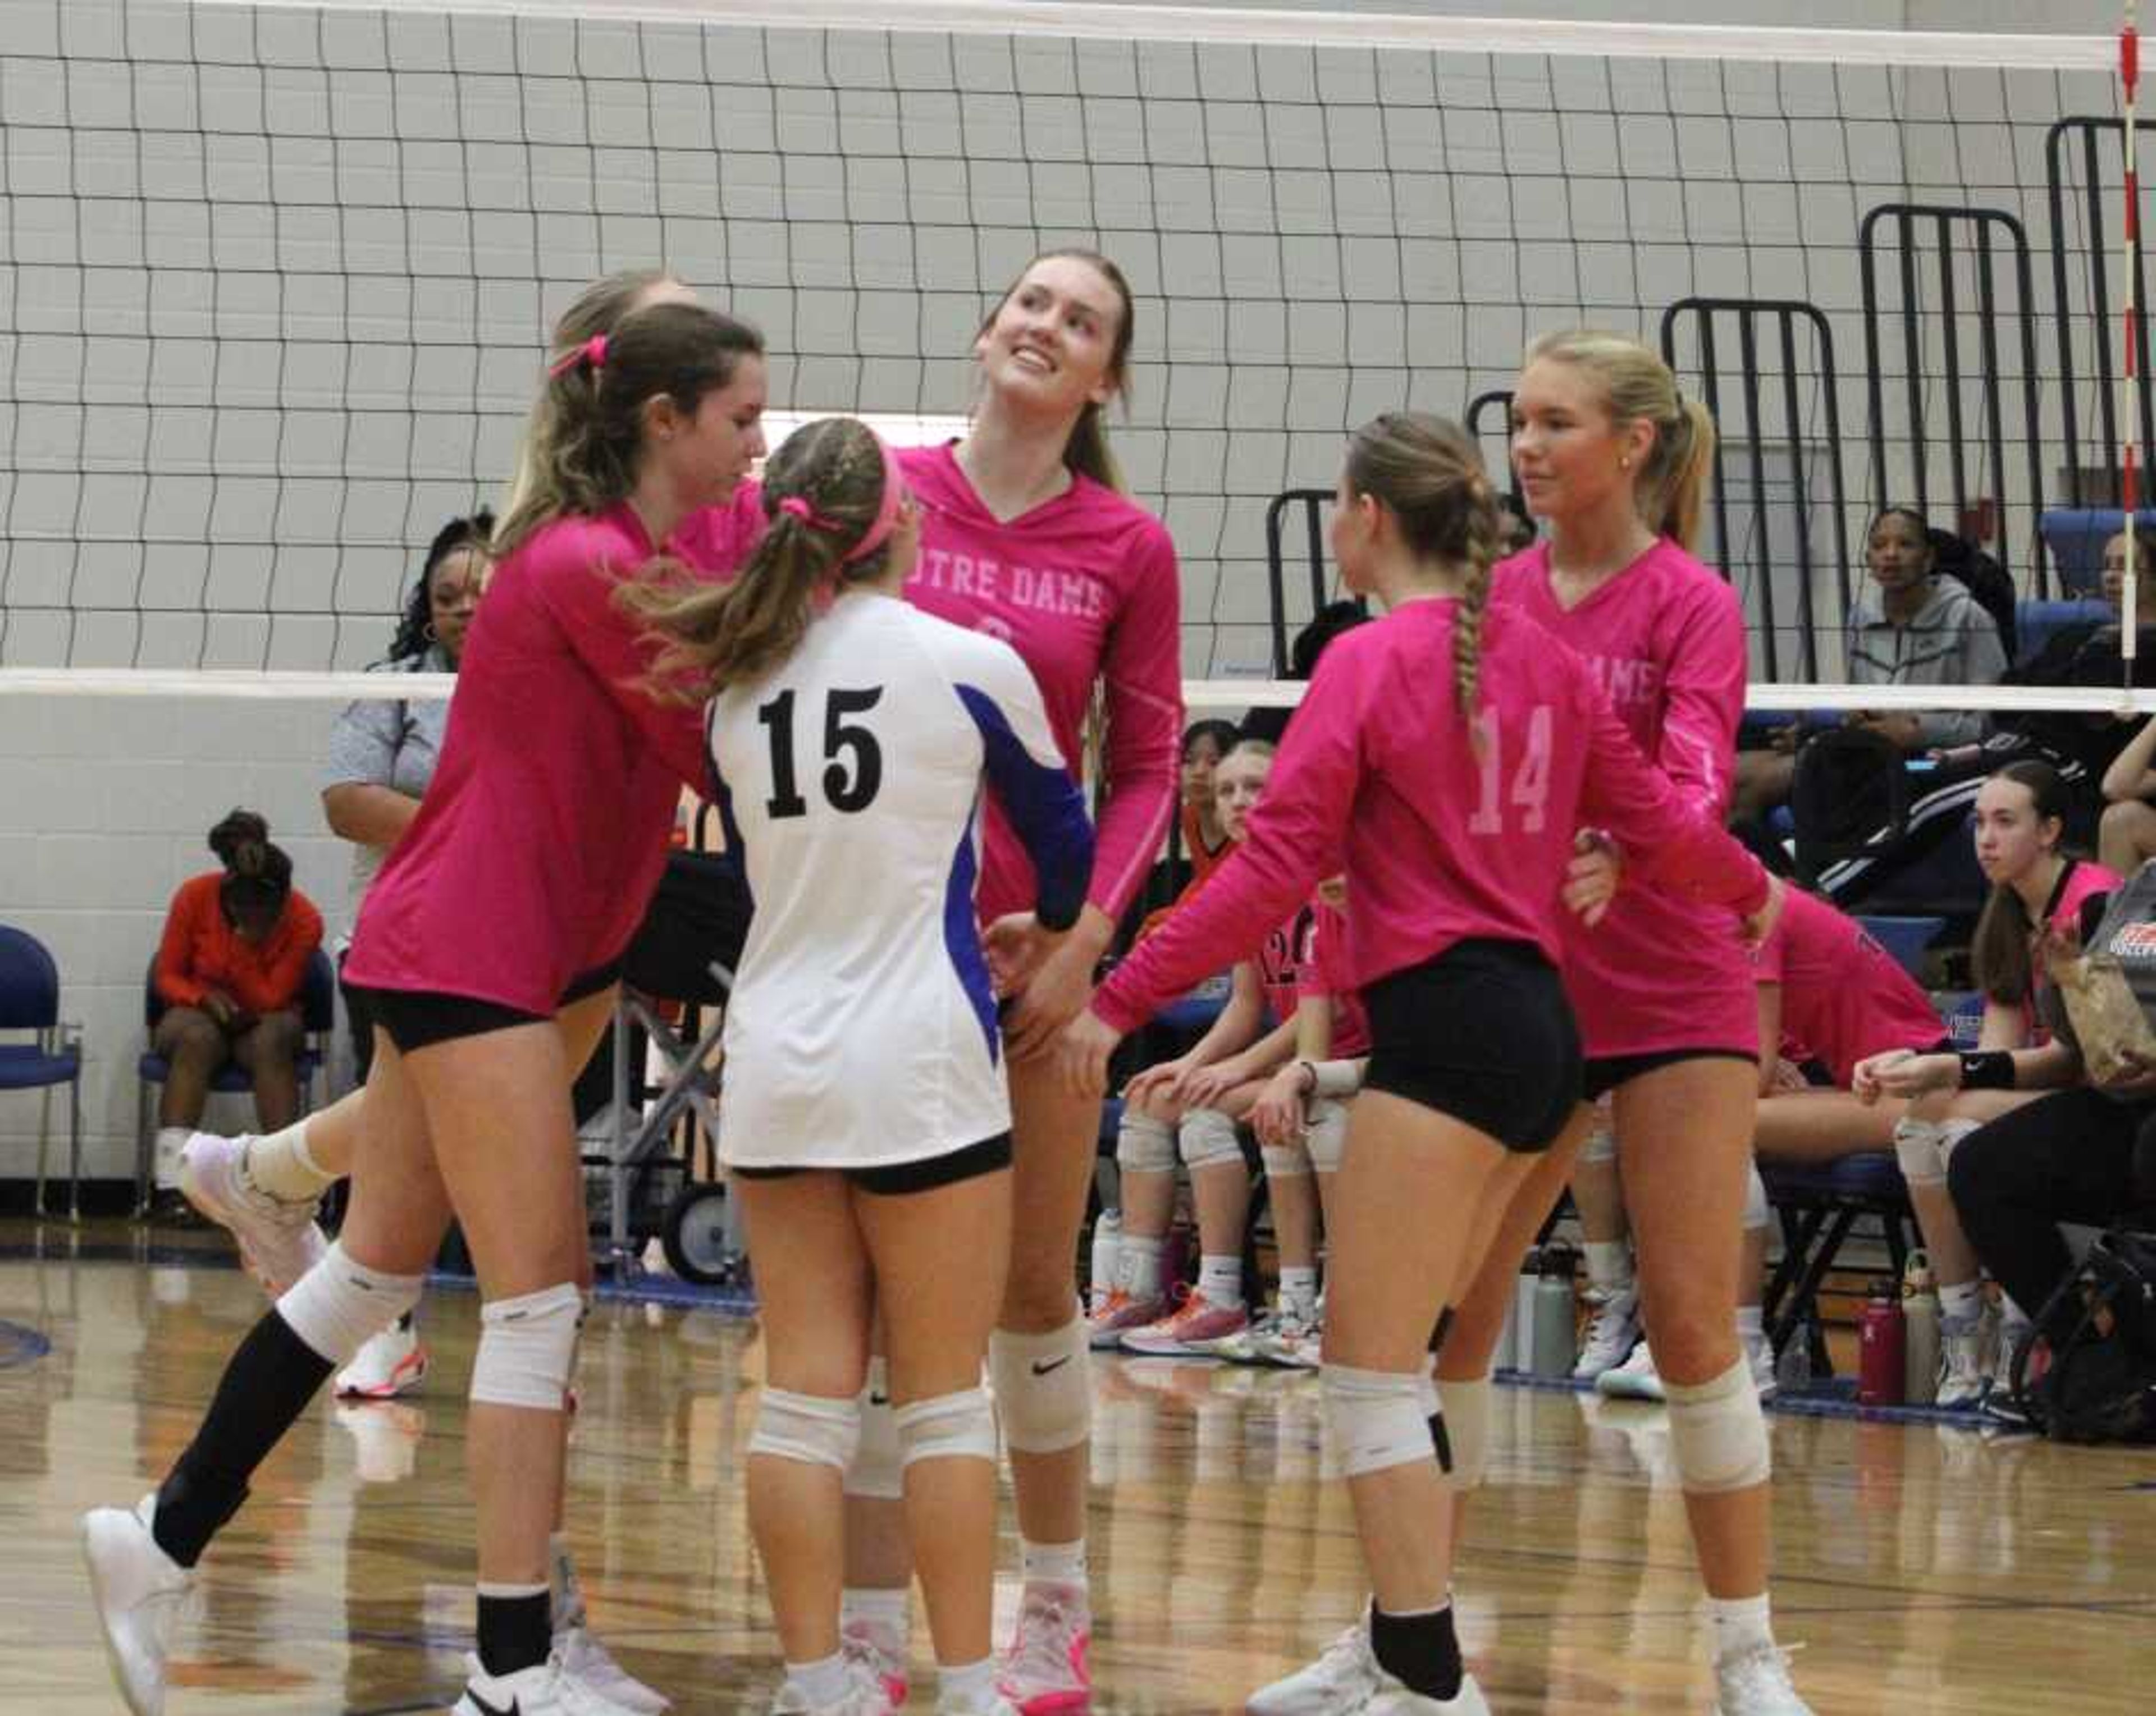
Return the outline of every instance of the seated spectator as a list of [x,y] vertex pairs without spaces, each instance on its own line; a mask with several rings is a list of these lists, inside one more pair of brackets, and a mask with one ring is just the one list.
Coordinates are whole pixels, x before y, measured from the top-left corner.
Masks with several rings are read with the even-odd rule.
[[[1370,617],[1361,601],[1342,599],[1327,603],[1292,639],[1288,678],[1307,683],[1326,648],[1339,633],[1368,622]],[[1269,707],[1250,709],[1240,725],[1241,735],[1276,745],[1284,734],[1291,712],[1289,708]]]
[[157,1194],[153,1212],[164,1218],[191,1219],[180,1186],[182,1151],[206,1105],[211,1080],[228,1061],[236,1062],[251,1075],[259,1125],[268,1130],[290,1125],[300,1107],[295,1062],[305,1037],[299,1006],[308,961],[322,939],[322,919],[314,905],[292,886],[290,858],[269,841],[267,823],[255,812],[236,809],[210,831],[208,841],[224,868],[182,884],[171,903],[152,979],[166,1009],[155,1030],[152,1043],[171,1068],[161,1095],[156,1157]]
[[1179,839],[1176,857],[1157,866],[1145,891],[1152,899],[1167,898],[1169,903],[1147,912],[1132,940],[1142,937],[1206,879],[1224,857],[1229,843],[1219,821],[1214,789],[1214,770],[1241,736],[1235,724],[1215,718],[1192,722],[1183,734],[1181,750]]
[[[353,844],[345,935],[340,937],[339,960],[369,884],[413,818],[436,765],[450,706],[446,700],[372,698],[354,701],[345,709],[331,732],[321,794],[326,818],[332,832]],[[493,515],[485,510],[451,521],[435,535],[386,658],[369,671],[389,673],[454,673],[490,569],[487,549]],[[364,1083],[372,1056],[372,1017],[362,998],[346,987],[344,995],[357,1083]]]
[[[1874,590],[1860,596],[1849,610],[1845,636],[1846,678],[1852,684],[1967,686],[1997,684],[2008,666],[1997,623],[1966,585],[1939,571],[1934,541],[1920,514],[1898,505],[1881,511],[1867,531],[1867,559]],[[1756,820],[1789,800],[1802,733],[1794,722],[1773,729],[1768,746],[1739,752],[1731,818],[1739,822]],[[1978,711],[1851,711],[1844,724],[1879,735],[1902,752],[1915,755],[1943,747],[1975,745],[1984,738],[1984,719]]]
[[[2066,1276],[2072,1261],[2058,1228],[2062,1222],[2107,1228],[2156,1206],[2156,1065],[2121,1073],[2104,1085],[2084,1084],[2046,1094],[1969,1134],[1954,1154],[1947,1175],[1952,1203],[1977,1255],[2012,1301],[2038,1314]],[[2117,958],[2145,1016],[2156,1019],[2156,940],[2146,928],[2156,916],[2156,865],[2144,866],[2114,894],[2082,945]],[[2011,1420],[2018,1415],[2003,1391],[1996,1391],[1985,1401],[1986,1412]],[[2063,1042],[2072,1044],[2071,1022],[2060,1008],[2056,1019]],[[2037,1333],[2056,1340],[2071,1329],[2038,1328]]]
[[[2021,761],[1986,780],[1977,798],[1976,838],[1979,862],[1993,885],[1971,949],[1974,977],[1986,1000],[1979,1050],[1969,1054],[1898,1049],[1866,1058],[1854,1069],[1853,1087],[1865,1102],[1897,1098],[1907,1105],[1893,1128],[1894,1145],[1940,1288],[1942,1353],[1938,1406],[1979,1406],[1998,1378],[1997,1364],[1986,1372],[1979,1261],[1947,1187],[1952,1161],[1971,1133],[2031,1101],[2035,1092],[2080,1081],[2080,1056],[2041,1027],[2051,993],[2045,973],[2044,940],[2060,929],[2078,925],[2082,901],[2116,888],[2119,878],[2098,865],[2074,858],[2061,849],[2066,794],[2057,772],[2042,762]],[[2009,1351],[2015,1326],[2025,1321],[2025,1306],[2010,1295],[2003,1335],[1991,1350]]]

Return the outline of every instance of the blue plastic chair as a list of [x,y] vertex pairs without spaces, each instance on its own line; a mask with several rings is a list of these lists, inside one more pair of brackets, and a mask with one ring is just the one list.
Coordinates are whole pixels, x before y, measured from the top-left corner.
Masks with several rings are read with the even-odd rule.
[[[314,1080],[327,1060],[329,1036],[335,1026],[336,970],[327,953],[318,945],[311,956],[300,990],[300,1011],[305,1038],[295,1060],[301,1114],[312,1111]],[[151,1196],[152,1140],[151,1090],[167,1080],[171,1070],[168,1060],[152,1048],[143,1053],[138,1061],[136,1214],[147,1209]],[[236,1063],[228,1061],[213,1075],[209,1089],[213,1094],[247,1094],[254,1089],[250,1074]],[[154,955],[145,976],[145,1023],[151,1037],[168,1006],[156,989]]]
[[70,1220],[78,1218],[81,1151],[80,1080],[83,1057],[80,1026],[61,1022],[59,1016],[59,978],[55,961],[39,940],[21,930],[0,925],[0,1030],[35,1033],[29,1043],[0,1043],[0,1091],[37,1089],[42,1091],[35,1211],[44,1214],[51,1089],[64,1084],[69,1095]]

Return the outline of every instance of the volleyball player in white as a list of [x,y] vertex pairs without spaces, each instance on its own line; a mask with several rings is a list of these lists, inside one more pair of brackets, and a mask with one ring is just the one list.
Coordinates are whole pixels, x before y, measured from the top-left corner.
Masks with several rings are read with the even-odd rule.
[[1040,926],[1054,937],[1076,921],[1092,873],[1092,831],[1029,672],[1009,645],[922,613],[900,597],[919,550],[919,522],[896,458],[864,424],[839,417],[800,429],[769,462],[762,494],[770,530],[732,586],[691,593],[657,615],[677,646],[663,666],[690,664],[711,680],[710,746],[729,848],[742,861],[756,908],[727,1014],[719,1152],[740,1185],[769,1350],[767,1379],[747,1462],[749,1517],[764,1564],[788,1672],[773,1711],[879,1716],[889,1696],[870,1665],[840,1649],[844,1473],[858,1442],[873,1309],[881,1304],[907,1514],[939,1662],[942,1716],[1011,1716],[991,1653],[997,1426],[981,1375],[1008,1268],[1012,1215],[1010,1109],[994,996],[975,914],[984,776],[1032,862]]

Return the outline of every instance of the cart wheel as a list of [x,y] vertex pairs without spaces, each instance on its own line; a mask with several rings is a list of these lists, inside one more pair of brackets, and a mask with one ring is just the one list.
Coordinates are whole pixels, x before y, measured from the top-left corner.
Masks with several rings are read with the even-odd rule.
[[743,1258],[726,1247],[727,1201],[724,1188],[717,1183],[690,1181],[675,1196],[666,1212],[661,1234],[663,1247],[669,1263],[680,1278],[701,1285],[730,1285],[740,1277]]

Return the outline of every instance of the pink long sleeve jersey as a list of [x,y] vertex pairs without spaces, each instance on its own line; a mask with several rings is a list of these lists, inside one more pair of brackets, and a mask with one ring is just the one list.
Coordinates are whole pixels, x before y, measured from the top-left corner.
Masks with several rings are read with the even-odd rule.
[[[564,516],[541,528],[499,566],[470,633],[439,763],[417,816],[367,894],[345,971],[358,986],[470,996],[540,1015],[551,1014],[573,977],[619,958],[643,918],[661,871],[680,785],[706,778],[701,711],[692,704],[660,704],[643,689],[651,647],[612,599],[619,581],[649,561],[654,550],[633,509],[623,503],[595,517]],[[714,533],[707,552],[723,559],[724,533]]]
[[[1560,605],[1553,590],[1546,542],[1503,561],[1494,571],[1492,604],[1522,611],[1583,658],[1634,740],[1698,814],[1719,821],[1727,812],[1748,668],[1743,615],[1734,593],[1719,576],[1666,538],[1569,609]],[[1758,1022],[1752,974],[1738,923],[1729,912],[1701,901],[1628,886],[1600,924],[1591,930],[1568,918],[1562,966],[1589,1058],[1705,1048],[1749,1051],[1757,1048]]]
[[1768,883],[1758,863],[1701,807],[1645,761],[1585,666],[1526,617],[1512,609],[1490,612],[1482,632],[1479,755],[1456,709],[1451,664],[1455,600],[1417,600],[1333,643],[1296,715],[1244,842],[1201,891],[1173,912],[1109,978],[1093,1003],[1101,1019],[1125,1032],[1144,1022],[1164,1000],[1236,956],[1298,905],[1319,879],[1344,870],[1348,885],[1348,976],[1357,989],[1475,936],[1532,944],[1554,964],[1559,956],[1560,889],[1577,826],[1604,825],[1626,847],[1633,875],[1748,912],[1763,902]]

